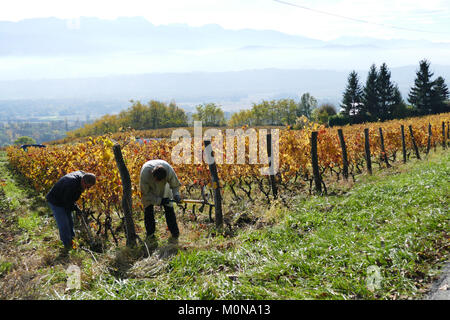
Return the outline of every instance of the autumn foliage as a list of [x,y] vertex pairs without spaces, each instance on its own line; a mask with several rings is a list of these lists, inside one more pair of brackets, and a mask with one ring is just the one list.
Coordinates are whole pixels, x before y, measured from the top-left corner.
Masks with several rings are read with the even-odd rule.
[[[172,164],[183,186],[182,192],[187,192],[199,186],[209,185],[210,181],[208,166],[203,160],[201,164],[195,164],[192,156],[190,163],[174,164],[171,157],[173,148],[179,141],[164,140],[136,141],[137,132],[122,133],[116,135],[110,134],[78,143],[52,146],[45,148],[30,148],[26,151],[16,147],[8,147],[7,152],[10,164],[19,172],[29,180],[36,190],[45,194],[61,176],[73,171],[80,170],[94,173],[97,177],[97,184],[81,196],[80,204],[86,208],[92,208],[108,216],[115,212],[120,212],[122,190],[120,177],[113,154],[112,147],[116,141],[121,145],[123,156],[132,180],[133,204],[134,210],[142,210],[140,201],[139,180],[140,169],[145,162],[152,159],[163,159]],[[406,146],[408,154],[412,154],[412,143],[407,126],[412,125],[416,142],[422,153],[426,150],[428,143],[428,125],[431,124],[432,132],[430,143],[432,147],[441,145],[443,141],[442,123],[445,122],[445,134],[447,138],[450,113],[416,118],[389,121],[382,123],[370,123],[342,127],[347,148],[350,175],[354,175],[362,172],[364,168],[364,128],[369,128],[371,154],[374,162],[383,165],[379,128],[382,128],[386,155],[390,161],[398,160],[402,155],[401,124],[405,126]],[[311,131],[318,131],[318,156],[321,175],[332,174],[339,176],[342,170],[342,153],[337,132],[338,127],[328,128],[305,120],[302,130],[281,129],[279,133],[279,164],[278,183],[287,184],[304,183],[312,179],[310,147]],[[268,178],[261,175],[259,168],[267,166],[260,158],[258,164],[229,164],[225,161],[217,167],[222,186],[232,189],[264,181]],[[217,156],[222,154],[225,160],[226,140],[222,150],[214,150]],[[246,156],[248,160],[249,142],[246,139]],[[259,138],[259,147],[266,148],[261,142]],[[234,145],[234,155],[238,151]],[[194,150],[191,144],[191,157]]]

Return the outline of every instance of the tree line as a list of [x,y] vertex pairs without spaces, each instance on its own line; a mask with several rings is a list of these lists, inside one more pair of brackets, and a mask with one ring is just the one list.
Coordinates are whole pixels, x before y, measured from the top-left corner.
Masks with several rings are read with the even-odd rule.
[[384,62],[378,70],[374,64],[371,66],[364,86],[360,85],[359,77],[356,71],[352,71],[348,77],[348,82],[344,92],[341,105],[342,111],[336,116],[330,117],[329,122],[330,125],[342,125],[350,123],[359,123],[371,121],[381,121],[409,117],[419,115],[435,114],[450,111],[450,105],[448,101],[449,91],[444,79],[440,76],[433,80],[433,74],[430,69],[430,62],[426,60],[419,61],[419,66],[413,86],[408,95],[408,101],[411,105],[407,105],[401,95],[398,85],[391,80],[391,73]]
[[317,100],[308,93],[304,93],[300,98],[300,102],[296,102],[294,99],[264,100],[259,103],[253,103],[251,109],[247,110],[242,110],[233,114],[228,124],[231,126],[237,126],[248,125],[253,126],[272,125],[277,126],[286,125],[293,126],[298,122],[298,118],[303,116],[308,118],[312,118],[317,107]]
[[[304,118],[332,126],[403,118],[419,115],[433,114],[450,111],[449,90],[444,79],[440,76],[433,80],[433,74],[430,70],[430,62],[422,60],[416,73],[416,78],[407,99],[409,104],[405,102],[396,83],[392,81],[389,67],[384,63],[377,69],[375,63],[370,67],[365,84],[361,85],[358,73],[354,70],[349,74],[343,95],[339,113],[334,105],[327,103],[318,106],[317,99],[307,92],[302,94],[299,101],[292,99],[264,100],[258,103],[253,103],[251,108],[235,112],[227,122],[223,111],[220,106],[214,103],[207,103],[196,106],[196,110],[192,117],[192,121],[202,121],[203,125],[210,127],[215,126],[229,126],[234,127],[246,125],[253,126],[282,126],[287,125],[296,128],[301,128]],[[132,106],[117,115],[106,115],[94,122],[74,131],[68,133],[68,138],[74,138],[92,135],[100,135],[129,128],[140,130],[190,126],[192,123],[185,111],[172,102],[168,103],[152,100],[147,104],[131,100]]]
[[184,110],[176,106],[175,102],[166,103],[154,100],[149,101],[147,105],[138,101],[131,100],[132,106],[116,115],[105,115],[92,123],[84,126],[84,127],[67,133],[68,138],[75,138],[87,136],[94,136],[117,132],[123,130],[130,129],[140,130],[187,126],[188,118]]
[[219,105],[212,103],[207,103],[196,106],[196,111],[192,116],[192,122],[184,110],[176,106],[175,102],[166,103],[152,100],[146,104],[139,101],[131,101],[132,105],[127,109],[116,115],[105,115],[97,120],[78,129],[67,133],[68,138],[76,138],[88,136],[95,136],[130,129],[141,130],[177,127],[185,127],[192,125],[193,121],[202,121],[203,125],[208,127],[233,126],[233,127],[246,125],[257,126],[278,126],[289,125],[295,127],[301,116],[311,119],[326,121],[329,114],[336,114],[334,107],[330,105],[325,105],[318,108],[316,99],[308,93],[303,93],[299,103],[293,99],[263,100],[259,103],[253,103],[252,108],[234,113],[227,122],[224,112]]

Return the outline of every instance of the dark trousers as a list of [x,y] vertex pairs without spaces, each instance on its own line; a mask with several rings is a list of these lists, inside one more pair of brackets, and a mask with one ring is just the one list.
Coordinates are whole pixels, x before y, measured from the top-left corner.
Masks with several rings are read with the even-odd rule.
[[[179,234],[179,231],[176,219],[174,208],[169,206],[164,206],[165,216],[167,225],[173,237],[178,238]],[[153,235],[155,232],[155,230],[154,205],[151,205],[147,207],[146,206],[144,214],[144,219],[147,236]]]
[[68,248],[72,246],[72,240],[75,235],[73,228],[73,222],[72,215],[71,211],[65,208],[56,206],[49,202],[48,203],[52,211],[58,227],[61,241],[63,242],[64,246]]

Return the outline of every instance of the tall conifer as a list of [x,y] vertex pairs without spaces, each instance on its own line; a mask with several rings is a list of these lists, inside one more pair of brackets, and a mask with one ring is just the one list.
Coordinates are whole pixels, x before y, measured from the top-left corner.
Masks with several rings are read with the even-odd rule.
[[415,106],[420,114],[430,114],[432,111],[432,90],[434,83],[431,79],[433,75],[429,68],[430,64],[427,60],[423,60],[419,62],[419,69],[416,73],[416,77],[413,88],[412,87],[408,96],[408,102]]
[[391,80],[391,73],[387,67],[386,63],[384,63],[380,66],[380,70],[378,74],[377,80],[378,102],[378,116],[382,119],[390,119],[392,116],[393,107],[394,103],[394,86]]
[[343,109],[342,113],[346,115],[355,115],[360,113],[362,102],[362,96],[363,92],[361,87],[359,81],[358,75],[356,71],[352,71],[348,77],[348,83],[346,88],[343,94],[343,98],[341,106]]
[[370,114],[372,118],[378,117],[378,96],[377,83],[378,73],[375,64],[372,64],[368,74],[365,86],[363,90],[363,98],[364,110]]
[[434,113],[449,112],[450,110],[450,106],[446,101],[449,97],[449,90],[446,84],[445,85],[445,81],[442,77],[438,77],[434,82],[434,84],[432,88],[432,112]]

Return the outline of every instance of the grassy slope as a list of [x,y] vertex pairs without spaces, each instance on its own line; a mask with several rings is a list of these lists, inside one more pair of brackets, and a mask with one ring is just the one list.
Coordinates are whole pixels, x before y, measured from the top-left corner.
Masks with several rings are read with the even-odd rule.
[[58,279],[65,279],[65,268],[61,265],[57,266],[58,242],[58,237],[54,230],[53,220],[42,196],[30,190],[20,178],[11,172],[7,164],[6,154],[0,151],[0,174],[1,178],[0,197],[0,299],[36,299],[45,297],[52,284],[57,283]]
[[[313,299],[394,298],[420,297],[426,284],[430,282],[436,262],[447,259],[449,239],[448,198],[449,154],[441,157],[436,157],[429,162],[420,162],[401,167],[402,173],[391,175],[385,173],[369,178],[344,196],[324,197],[314,197],[299,201],[294,210],[275,209],[271,213],[279,223],[268,229],[243,231],[226,249],[219,245],[214,249],[181,251],[176,257],[166,261],[151,257],[137,265],[129,274],[130,278],[118,280],[108,276],[96,282],[89,292],[77,292],[72,298],[191,299]],[[366,287],[367,267],[377,265],[382,275],[381,288],[372,292]],[[149,277],[140,280],[135,277]]]
[[[448,207],[449,199],[450,154],[438,152],[425,161],[413,161],[405,165],[378,172],[373,177],[364,177],[347,194],[336,196],[297,198],[294,208],[288,209],[275,207],[265,213],[267,220],[277,221],[270,227],[262,229],[249,228],[240,230],[234,238],[204,237],[209,243],[208,250],[194,244],[183,243],[177,255],[162,259],[156,252],[147,259],[132,260],[133,252],[122,248],[99,255],[80,250],[73,252],[67,260],[56,262],[57,235],[48,214],[38,214],[36,210],[26,214],[14,211],[23,220],[21,230],[25,234],[35,241],[35,251],[44,256],[35,267],[42,298],[95,299],[377,299],[420,298],[436,273],[439,264],[448,258],[450,240]],[[64,293],[65,282],[64,269],[70,264],[78,264],[82,271],[82,289]],[[366,282],[370,266],[377,266],[381,276],[380,285],[374,291],[369,291]],[[130,265],[122,273],[113,273],[117,268],[130,261]],[[5,278],[21,270],[16,262],[16,268],[6,272]],[[34,227],[43,225],[46,220],[48,224],[37,231]]]

